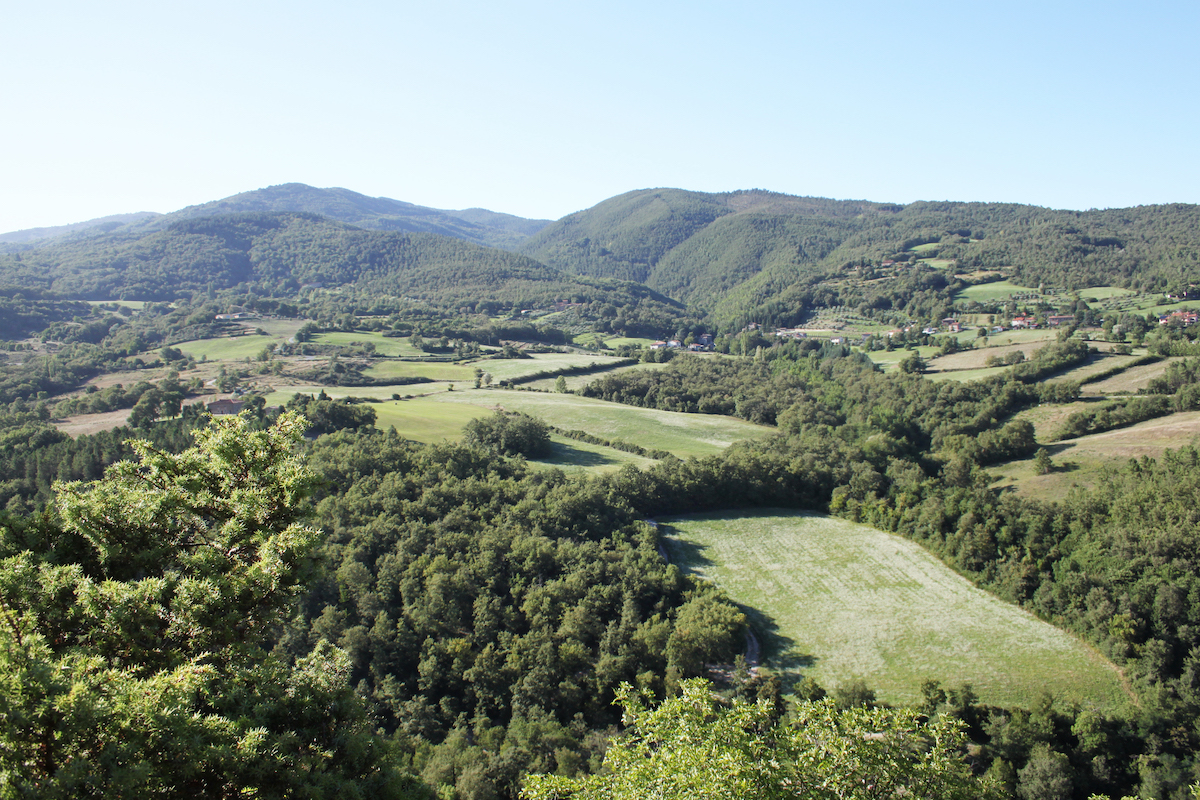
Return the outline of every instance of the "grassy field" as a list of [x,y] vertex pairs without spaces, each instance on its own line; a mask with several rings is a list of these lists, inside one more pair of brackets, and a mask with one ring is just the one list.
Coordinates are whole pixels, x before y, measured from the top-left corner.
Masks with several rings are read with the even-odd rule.
[[[1088,363],[1059,374],[1047,379],[1047,383],[1054,383],[1070,381],[1083,381],[1112,369],[1118,368],[1131,363],[1140,356],[1128,355],[1120,355],[1104,352],[1093,355]],[[1119,374],[1112,377],[1119,377]]]
[[1138,389],[1147,388],[1151,380],[1164,375],[1171,361],[1180,360],[1176,358],[1169,358],[1153,363],[1133,367],[1109,378],[1082,387],[1083,395],[1104,395],[1126,393],[1136,393]]
[[1006,300],[1015,295],[1037,294],[1037,288],[1019,286],[1008,281],[997,281],[970,286],[957,293],[954,298],[954,302],[968,303],[974,301],[983,304]]
[[312,338],[312,343],[317,344],[343,346],[354,346],[369,343],[373,343],[378,354],[388,356],[419,357],[425,354],[411,345],[408,338],[386,337],[379,333],[341,332],[316,334]]
[[304,321],[297,319],[267,318],[265,319],[249,320],[246,325],[251,329],[260,328],[272,337],[285,340],[292,338],[302,325]]
[[210,361],[243,361],[247,357],[253,359],[268,345],[274,345],[277,340],[270,336],[250,334],[231,338],[227,337],[194,340],[173,345],[178,349],[198,360],[203,359]]
[[523,377],[537,372],[593,365],[600,367],[611,364],[615,361],[615,357],[596,354],[558,353],[533,354],[530,359],[481,360],[472,365],[491,373],[496,381]]
[[706,456],[720,452],[736,441],[766,434],[773,429],[725,416],[681,413],[639,408],[568,394],[474,389],[437,394],[429,399],[448,404],[467,404],[489,410],[497,408],[523,412],[540,418],[552,425],[569,430],[581,430],[604,439],[618,439],[650,449],[666,450],[681,458]]
[[649,338],[629,337],[613,337],[605,340],[605,345],[610,348],[614,348],[625,345],[640,346],[650,346],[655,340]]
[[1014,418],[1027,420],[1034,425],[1036,439],[1040,442],[1049,442],[1055,437],[1065,421],[1070,414],[1093,407],[1098,400],[1094,398],[1090,400],[1083,400],[1062,404],[1045,404],[1026,409],[1016,414]]
[[149,301],[135,300],[115,300],[90,300],[86,302],[93,307],[101,305],[109,305],[114,303],[121,306],[135,310],[142,310]]
[[364,375],[380,380],[386,380],[402,378],[423,377],[438,381],[459,381],[474,384],[474,365],[457,364],[446,362],[420,362],[387,360],[377,362],[364,371]]
[[[891,351],[883,350],[871,351],[866,354],[869,359],[887,371],[895,369],[899,362],[908,357],[912,351],[901,347]],[[939,348],[922,346],[913,348],[918,351],[923,359],[930,360]]]
[[935,372],[927,374],[927,378],[933,381],[942,381],[951,380],[961,382],[986,379],[1004,373],[1010,367],[1001,366],[999,367],[983,367],[975,369],[962,369],[953,371]]
[[441,403],[428,398],[414,398],[409,400],[393,401],[371,404],[377,415],[376,427],[386,429],[394,426],[403,437],[419,442],[432,443],[447,439],[456,440],[461,437],[463,428],[470,420],[491,413],[486,408],[463,404]]
[[547,457],[538,459],[534,462],[555,467],[567,472],[581,471],[595,474],[611,472],[628,463],[640,467],[645,467],[653,464],[654,460],[611,448],[579,441],[556,435],[551,435],[551,454]]
[[754,513],[721,513],[672,518],[662,525],[673,562],[716,582],[745,607],[766,635],[765,647],[770,666],[786,674],[801,669],[828,689],[861,677],[885,701],[900,703],[919,700],[921,681],[932,678],[951,688],[969,682],[984,703],[1028,706],[1046,692],[1063,701],[1114,709],[1127,702],[1116,667],[1072,636],[976,588],[910,540],[838,519],[781,510],[765,510]]
[[[632,371],[661,369],[667,365],[663,363],[649,362],[620,367],[596,373],[587,373],[565,376],[566,385],[571,392],[580,388],[603,376],[625,373]],[[544,378],[523,385],[532,388],[547,391],[554,390],[557,378]]]
[[1047,475],[1037,475],[1032,459],[1006,463],[989,470],[996,478],[996,486],[1010,489],[1023,496],[1051,500],[1064,497],[1073,486],[1094,487],[1105,467],[1118,467],[1130,459],[1145,456],[1157,458],[1166,450],[1200,443],[1200,412],[1193,411],[1174,414],[1120,429],[1062,441],[1047,446],[1056,469]]

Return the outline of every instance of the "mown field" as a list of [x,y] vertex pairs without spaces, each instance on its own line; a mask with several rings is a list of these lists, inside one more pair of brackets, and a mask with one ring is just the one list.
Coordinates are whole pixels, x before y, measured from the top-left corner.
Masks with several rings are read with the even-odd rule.
[[[569,391],[573,391],[587,385],[602,375],[614,375],[631,371],[660,369],[667,365],[663,363],[648,362],[614,368],[600,372],[578,374],[565,376],[565,381]],[[522,385],[535,389],[546,391],[554,391],[557,382],[557,378],[543,378]]]
[[1076,638],[975,587],[911,541],[865,526],[823,516],[771,509],[756,512],[730,512],[679,517],[659,521],[672,559],[688,570],[716,582],[737,602],[752,610],[751,617],[765,631],[767,665],[792,677],[797,670],[829,688],[860,677],[886,702],[909,703],[919,700],[921,681],[932,678],[951,688],[969,682],[984,703],[1028,706],[1047,692],[1058,701],[1113,708],[1127,703],[1117,668]]
[[1063,497],[1075,486],[1092,487],[1100,480],[1106,467],[1117,467],[1132,458],[1160,457],[1165,450],[1190,445],[1200,446],[1200,412],[1189,411],[1146,421],[1124,428],[1061,441],[1047,446],[1055,469],[1047,475],[1037,475],[1032,459],[1009,462],[989,470],[996,478],[995,486],[1010,489],[1023,496],[1048,500]]
[[568,430],[581,430],[607,440],[620,440],[651,449],[666,450],[681,458],[706,456],[720,452],[734,442],[766,434],[774,430],[731,417],[715,415],[688,414],[632,407],[569,394],[530,392],[491,389],[462,391],[433,395],[430,400],[450,404],[467,404],[489,410],[500,408],[509,411],[518,411],[538,417],[550,424]]
[[1083,386],[1081,391],[1085,396],[1134,393],[1149,386],[1150,381],[1165,374],[1169,364],[1180,359],[1176,358],[1167,358],[1154,363],[1136,366],[1108,378]]
[[254,359],[265,347],[277,344],[278,338],[267,335],[248,334],[240,336],[193,340],[173,345],[179,350],[197,360],[216,361],[243,361],[247,358]]
[[314,344],[345,346],[357,346],[370,343],[375,345],[375,350],[379,355],[390,356],[420,357],[426,353],[413,347],[408,338],[392,337],[384,337],[380,333],[338,332],[315,334],[311,339]]

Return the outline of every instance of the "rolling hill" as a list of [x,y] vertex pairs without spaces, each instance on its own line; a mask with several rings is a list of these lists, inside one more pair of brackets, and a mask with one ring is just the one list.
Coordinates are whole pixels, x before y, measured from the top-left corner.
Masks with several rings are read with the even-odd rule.
[[373,293],[417,299],[440,305],[462,305],[484,298],[526,307],[559,299],[606,300],[635,304],[642,299],[672,305],[662,296],[636,284],[567,274],[527,257],[437,234],[369,231],[309,213],[258,213],[198,217],[176,221],[165,229],[141,234],[126,230],[0,257],[0,282],[51,291],[66,297],[95,300],[122,297],[168,300],[198,291],[244,287],[265,295],[289,294],[309,285],[330,288],[350,285]]
[[1028,286],[1049,285],[1068,290],[1103,284],[1160,290],[1184,286],[1200,267],[1200,207],[1181,204],[1077,212],[1003,203],[922,202],[905,205],[790,196],[759,190],[711,194],[673,189],[646,189],[623,194],[550,224],[522,244],[517,251],[570,272],[637,280],[660,292],[728,319],[742,314],[768,320],[806,302],[798,288],[853,275],[860,285],[832,300],[835,304],[856,305],[901,285],[926,284],[932,271],[944,283],[949,271],[1000,270]]
[[419,233],[434,233],[488,246],[512,248],[548,224],[549,220],[533,220],[477,208],[455,211],[440,210],[382,197],[371,197],[342,188],[318,188],[299,183],[289,183],[241,193],[222,199],[189,207],[167,214],[142,213],[111,216],[76,224],[0,234],[0,245],[11,251],[53,244],[64,237],[77,238],[116,233],[143,234],[165,229],[183,220],[243,213],[305,213],[318,215],[366,229]]

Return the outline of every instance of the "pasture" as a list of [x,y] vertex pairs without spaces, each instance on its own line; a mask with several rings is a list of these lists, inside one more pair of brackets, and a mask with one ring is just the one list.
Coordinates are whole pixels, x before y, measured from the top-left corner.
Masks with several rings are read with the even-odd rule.
[[174,345],[177,349],[197,360],[216,361],[243,361],[247,358],[254,359],[265,347],[276,345],[276,339],[270,336],[253,334],[234,337],[225,337],[193,340]]
[[637,444],[648,449],[666,450],[681,458],[706,456],[718,453],[734,442],[770,433],[773,429],[725,416],[672,412],[633,407],[570,394],[512,391],[493,388],[439,393],[429,399],[446,404],[469,404],[489,411],[501,408],[508,411],[519,411],[539,418],[554,426],[569,430],[581,430],[607,440],[615,439]]
[[1007,300],[1014,296],[1036,295],[1038,292],[1036,288],[1030,287],[1023,287],[1007,281],[996,281],[969,286],[957,293],[952,300],[956,303],[968,303],[973,301],[982,304],[989,304]]
[[1061,441],[1047,446],[1054,465],[1053,471],[1045,475],[1037,474],[1032,459],[1009,462],[989,470],[996,478],[995,487],[1008,488],[1022,496],[1050,500],[1064,497],[1073,486],[1092,487],[1101,479],[1105,468],[1117,468],[1127,461],[1145,456],[1158,459],[1165,450],[1200,444],[1200,411],[1189,411],[1149,420],[1124,428]]
[[539,372],[590,366],[601,367],[615,363],[616,358],[612,356],[584,353],[538,353],[527,359],[482,360],[472,364],[491,374],[496,382],[523,377]]
[[1165,374],[1169,364],[1179,358],[1168,358],[1154,363],[1135,366],[1113,376],[1084,386],[1081,391],[1086,396],[1135,393],[1140,389],[1146,389],[1152,380]]
[[724,512],[671,518],[660,523],[671,558],[684,569],[716,583],[748,611],[763,640],[767,665],[793,679],[798,670],[829,689],[860,677],[887,703],[918,702],[922,681],[933,678],[950,688],[969,683],[985,703],[1028,707],[1047,692],[1057,700],[1114,709],[1127,703],[1118,670],[1098,653],[1069,634],[973,586],[913,542],[869,527],[830,517],[776,509],[753,512]]
[[[618,367],[600,372],[584,373],[564,376],[569,392],[583,387],[602,376],[620,374],[632,371],[660,369],[667,364],[652,362],[648,362]],[[557,378],[545,378],[522,384],[527,387],[544,391],[554,391]]]
[[381,333],[343,332],[332,332],[313,335],[312,340],[313,344],[342,346],[359,346],[369,343],[374,344],[376,353],[386,356],[420,357],[426,354],[422,351],[413,347],[408,338],[392,337],[384,337]]

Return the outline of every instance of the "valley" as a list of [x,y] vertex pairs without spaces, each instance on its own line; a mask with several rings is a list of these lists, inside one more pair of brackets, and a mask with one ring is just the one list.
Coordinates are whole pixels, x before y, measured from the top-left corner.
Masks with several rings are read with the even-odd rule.
[[[5,604],[54,645],[20,651],[52,672],[102,651],[113,673],[87,672],[78,685],[146,687],[163,665],[220,661],[213,698],[237,697],[239,669],[269,684],[268,667],[292,677],[324,658],[345,719],[419,789],[446,797],[518,797],[526,775],[594,772],[622,716],[612,703],[626,685],[660,701],[700,678],[723,698],[759,699],[770,709],[823,702],[840,711],[907,709],[962,724],[974,778],[995,780],[1006,796],[1027,797],[1032,765],[1051,752],[1071,765],[1069,797],[1177,796],[1200,771],[1200,585],[1194,501],[1200,486],[1200,262],[1200,210],[1186,205],[1079,212],[990,203],[873,203],[750,192],[633,191],[553,222],[482,211],[448,211],[289,183],[182,210],[0,240],[0,565]],[[179,636],[147,633],[137,659],[111,644],[188,616],[189,591],[147,592],[139,580],[175,581],[207,569],[198,539],[149,547],[156,520],[123,493],[122,525],[80,535],[58,508],[87,496],[114,464],[132,458],[171,459],[179,530],[258,530],[228,499],[287,495],[261,514],[276,541],[291,541],[301,519],[320,532],[297,554],[238,582],[288,574],[287,592],[262,594],[263,626],[213,655],[173,655]],[[194,508],[209,486],[188,471],[297,423],[286,450],[300,455],[271,485]],[[118,632],[79,595],[127,583],[137,620]],[[294,709],[258,720],[284,740],[301,712]],[[214,610],[192,633],[244,635]],[[760,644],[757,663],[743,664],[748,640]],[[198,455],[211,433],[226,450]],[[219,403],[241,416],[207,416]],[[77,588],[45,594],[56,579]]]

